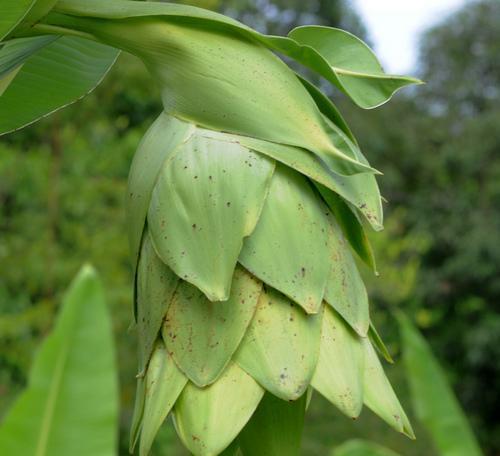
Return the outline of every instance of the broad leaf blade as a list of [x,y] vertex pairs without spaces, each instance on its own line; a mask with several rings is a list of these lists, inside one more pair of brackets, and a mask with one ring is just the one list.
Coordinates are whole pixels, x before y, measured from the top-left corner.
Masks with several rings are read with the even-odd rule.
[[295,400],[302,396],[308,387],[317,363],[319,349],[322,314],[308,315],[301,308],[273,289],[262,292],[254,318],[234,358],[236,362],[268,391],[276,396],[286,400]]
[[12,30],[18,25],[29,11],[32,6],[37,0],[2,0],[0,7],[0,41]]
[[243,456],[299,456],[306,408],[307,394],[305,394],[295,401],[285,401],[274,396],[270,393],[266,393],[252,417],[239,436],[238,440]]
[[32,55],[57,39],[57,37],[51,36],[40,36],[42,37],[28,38],[22,38],[8,41],[0,50],[0,79],[1,79],[19,67]]
[[400,326],[403,347],[403,358],[411,391],[411,396],[415,412],[419,420],[427,428],[441,456],[481,456],[482,452],[464,413],[447,381],[446,376],[426,341],[406,316],[400,314],[398,319]]
[[0,428],[0,455],[67,456],[116,455],[117,445],[116,430],[118,414],[118,396],[111,322],[106,307],[101,286],[94,271],[89,267],[84,267],[72,284],[63,301],[63,307],[52,334],[45,340],[35,360],[27,389],[17,401]]
[[[104,4],[97,0],[91,0],[76,3],[71,1],[61,0],[56,7],[59,12],[86,17],[96,17],[96,3],[99,11],[98,17],[115,19],[124,18],[158,16],[187,19],[194,24],[209,23],[218,30],[242,35],[271,49],[280,52],[315,71],[348,95],[361,107],[370,108],[380,105],[389,99],[395,91],[406,85],[420,83],[414,78],[386,75],[370,49],[360,40],[347,32],[335,28],[306,26],[295,29],[286,37],[268,36],[259,33],[239,22],[222,15],[191,6],[149,2],[139,4],[135,2],[124,3],[116,0],[109,0]],[[212,128],[238,132],[233,130],[214,125]],[[241,59],[241,55],[235,55],[236,59]],[[255,122],[261,122],[265,119],[261,118]],[[253,93],[251,89],[246,93]],[[285,110],[284,115],[288,114]]]
[[311,386],[336,406],[349,417],[356,418],[361,411],[363,403],[363,347],[360,337],[354,333],[330,307],[325,306],[322,326],[319,359],[311,382]]
[[70,37],[63,37],[46,46],[27,59],[18,74],[0,97],[0,135],[23,127],[83,97],[91,91],[98,85],[114,62],[118,51],[107,46],[78,38]]
[[195,456],[216,455],[228,447],[248,421],[258,405],[265,391],[251,377],[235,364],[231,363],[218,381],[205,388],[199,388],[190,383],[185,388],[175,406],[174,411],[175,425],[180,438],[186,446]]
[[213,383],[227,365],[242,339],[255,312],[261,289],[261,282],[257,280],[241,267],[237,267],[234,274],[230,296],[227,301],[219,302],[211,302],[195,287],[184,281],[179,286],[172,301],[164,323],[162,333],[169,352],[182,370],[196,385],[201,387]]

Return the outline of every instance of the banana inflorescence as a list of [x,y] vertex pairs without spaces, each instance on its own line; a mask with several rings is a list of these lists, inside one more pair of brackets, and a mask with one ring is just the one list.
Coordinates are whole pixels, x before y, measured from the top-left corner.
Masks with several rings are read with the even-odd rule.
[[[411,426],[385,375],[374,347],[384,353],[383,345],[370,321],[367,295],[354,255],[375,271],[375,261],[363,227],[382,228],[381,200],[375,175],[338,110],[314,85],[298,76],[274,52],[281,53],[318,72],[365,109],[387,102],[394,91],[417,80],[386,75],[369,49],[350,33],[326,27],[299,27],[287,37],[264,36],[229,18],[191,7],[147,2],[61,0],[34,30],[94,40],[138,55],[161,87],[164,110],[143,138],[132,164],[128,189],[128,221],[134,268],[135,314],[139,338],[139,369],[131,448],[139,442],[140,455],[147,454],[161,424],[172,411],[177,432],[188,449],[196,455],[218,455],[232,444],[250,455],[247,432],[265,425],[268,411],[283,408],[283,416],[304,416],[309,392],[316,390],[352,419],[358,416],[364,403],[400,432],[413,436]],[[298,453],[298,444],[291,450],[278,449],[273,455]]]

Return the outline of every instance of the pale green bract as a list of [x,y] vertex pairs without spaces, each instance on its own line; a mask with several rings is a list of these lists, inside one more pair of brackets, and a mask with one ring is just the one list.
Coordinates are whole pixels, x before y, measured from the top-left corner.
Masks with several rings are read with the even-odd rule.
[[[112,63],[117,48],[139,56],[160,88],[164,109],[141,141],[131,167],[127,197],[127,217],[134,272],[134,305],[140,346],[137,394],[130,443],[146,456],[162,421],[172,412],[177,432],[188,449],[197,456],[209,456],[241,450],[244,454],[298,454],[307,399],[314,388],[350,417],[357,417],[364,403],[397,430],[413,437],[411,427],[384,373],[374,348],[391,358],[370,321],[368,295],[358,270],[355,255],[376,272],[375,260],[365,232],[365,224],[379,231],[383,222],[381,199],[375,174],[337,108],[316,87],[293,72],[276,53],[285,55],[321,75],[365,109],[385,103],[399,87],[418,82],[412,78],[386,75],[370,49],[357,38],[341,30],[324,27],[299,27],[285,37],[265,36],[232,19],[194,7],[164,3],[111,0],[60,0],[44,18],[28,30],[23,26],[12,30],[18,47],[0,49],[0,114],[13,111],[8,121],[0,119],[0,133],[15,129],[81,96],[93,88]],[[52,55],[45,69],[52,72],[69,49],[53,52],[57,43],[66,46],[71,39],[76,47],[85,43],[73,83],[59,84],[60,97],[50,106],[33,95],[23,70],[29,66],[45,68],[37,58]],[[13,109],[21,87],[26,87],[31,101]],[[64,35],[52,43],[43,43],[39,35]]]

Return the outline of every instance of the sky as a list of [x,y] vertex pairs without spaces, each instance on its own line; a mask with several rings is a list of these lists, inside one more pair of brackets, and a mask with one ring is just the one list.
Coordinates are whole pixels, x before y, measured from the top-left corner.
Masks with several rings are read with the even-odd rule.
[[408,74],[415,70],[418,56],[418,41],[419,33],[442,20],[467,2],[464,0],[352,0],[355,6],[359,12],[368,30],[374,49],[386,72],[393,73]]

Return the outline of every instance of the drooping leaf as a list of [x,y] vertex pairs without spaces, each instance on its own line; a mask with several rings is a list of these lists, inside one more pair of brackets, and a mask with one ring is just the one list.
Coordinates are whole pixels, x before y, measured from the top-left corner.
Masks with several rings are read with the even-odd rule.
[[127,192],[127,215],[129,242],[132,255],[132,262],[134,269],[134,276],[137,265],[143,232],[152,192],[164,161],[171,154],[182,144],[190,138],[195,131],[195,126],[177,119],[163,112],[150,127],[142,139],[134,156],[129,173]]
[[219,302],[211,302],[195,287],[183,281],[177,290],[169,309],[163,328],[163,338],[169,351],[179,366],[192,382],[201,387],[209,384],[216,380],[220,374],[227,365],[242,339],[255,312],[261,289],[261,282],[253,277],[241,267],[237,267],[233,278],[230,297],[227,301]]
[[85,266],[73,282],[63,300],[62,309],[53,331],[44,342],[35,360],[29,379],[28,386],[15,403],[0,427],[0,455],[66,456],[115,455],[117,450],[116,430],[118,414],[118,395],[111,322],[104,300],[102,287],[93,269]]
[[364,358],[362,341],[329,306],[325,306],[322,326],[319,359],[311,382],[312,386],[316,390],[336,406],[349,417],[356,418],[361,411],[363,403],[363,368]]
[[280,399],[266,392],[257,409],[237,439],[244,456],[299,456],[300,452],[307,398],[307,394],[302,395],[299,399],[291,402]]
[[274,168],[274,161],[253,152],[237,144],[210,139],[195,134],[185,143],[164,163],[152,194],[148,215],[148,225],[156,250],[163,261],[184,280],[196,286],[212,301],[228,300],[234,269],[243,244],[243,238],[251,234],[257,223],[265,202]]
[[23,127],[85,96],[98,85],[114,62],[117,55],[117,50],[104,45],[74,37],[63,37],[47,45],[27,59],[15,78],[0,97],[0,135]]
[[[342,192],[336,191],[345,198],[344,194],[349,194],[348,200],[365,217],[375,231],[380,231],[383,227],[383,214],[382,201],[379,188],[374,174],[366,173],[350,176],[338,176],[336,184],[340,187],[344,187]],[[368,162],[357,145],[350,140],[337,126],[327,119],[326,122],[326,128],[333,143],[341,150],[345,153],[368,165]]]
[[22,29],[27,28],[39,21],[50,12],[58,0],[34,0],[33,5],[22,21]]
[[190,383],[186,386],[174,408],[175,425],[178,433],[185,446],[196,456],[206,456],[219,454],[228,447],[248,421],[258,405],[263,395],[264,391],[253,378],[235,364],[231,363],[217,382],[204,388],[199,388]]
[[357,146],[358,144],[354,135],[339,111],[330,99],[317,87],[297,73],[297,76],[301,82],[308,91],[323,115],[340,128],[349,139]]
[[318,359],[322,314],[306,315],[303,310],[280,293],[269,288],[261,293],[256,313],[238,350],[235,355],[234,360],[269,392],[285,400],[295,400],[302,396],[308,387]]
[[481,456],[482,452],[476,438],[458,401],[448,383],[445,374],[426,341],[405,315],[399,313],[398,318],[402,340],[403,358],[411,393],[411,398],[417,418],[425,426],[441,456]]
[[382,367],[375,351],[369,340],[363,338],[364,354],[364,378],[363,382],[364,402],[370,409],[397,431],[402,433],[413,439],[415,438],[411,425]]
[[[173,9],[163,3],[165,7],[162,14],[159,7],[151,10],[146,6],[142,12],[130,11],[128,21],[103,21],[55,16],[51,18],[54,24],[72,27],[89,33],[106,43],[140,56],[161,88],[165,110],[176,116],[210,129],[256,137],[280,143],[302,147],[312,151],[328,163],[338,173],[348,175],[365,172],[375,172],[372,168],[343,153],[332,144],[323,126],[322,115],[307,91],[286,64],[263,45],[263,36],[244,27],[240,28],[251,40],[234,31],[235,24],[229,30],[227,20],[211,21],[213,27],[204,27],[199,22],[174,20],[179,13],[179,6]],[[77,7],[64,8],[64,4],[57,7],[64,11],[76,10],[73,14],[80,14]],[[191,17],[196,10],[185,8],[186,17]],[[135,31],[133,41],[127,33],[131,27]],[[153,20],[145,17],[158,14],[164,17]],[[100,7],[93,15],[106,16]],[[182,54],[170,50],[183,48]]]
[[188,380],[178,368],[162,342],[158,341],[151,358],[145,378],[145,398],[141,432],[139,452],[140,456],[147,456],[156,435],[161,425],[174,405],[177,399],[186,385]]
[[138,17],[162,16],[166,18],[188,18],[190,22],[197,24],[209,24],[218,31],[233,33],[237,31],[239,36],[244,36],[291,58],[313,70],[335,85],[350,97],[361,107],[370,108],[380,105],[389,99],[395,91],[406,85],[420,83],[416,79],[385,74],[373,53],[363,42],[349,33],[335,28],[311,26],[299,27],[293,30],[288,37],[267,36],[259,33],[239,22],[222,15],[186,5],[162,4],[153,2],[139,5],[129,1],[126,5],[118,1],[108,0],[104,5],[97,0],[60,0],[57,6],[57,11],[75,16],[108,18],[112,19]]
[[265,283],[277,289],[304,308],[309,313],[315,313],[319,311],[330,269],[330,256],[327,248],[328,238],[328,220],[322,210],[319,199],[311,187],[308,179],[289,168],[278,164],[271,183],[268,197],[255,231],[246,239],[239,260],[242,265]]
[[139,345],[139,366],[141,375],[148,362],[156,340],[159,336],[159,332],[177,286],[179,279],[158,257],[153,247],[149,234],[146,229],[141,251],[138,269],[137,286],[137,322]]
[[413,78],[390,75],[385,74],[379,62],[369,47],[358,38],[348,32],[335,28],[319,26],[303,26],[292,30],[289,35],[292,39],[304,46],[310,47],[316,51],[328,62],[332,70],[331,77],[326,78],[334,84],[347,95],[359,106],[366,109],[376,107],[388,101],[397,90],[408,85],[421,82]]
[[318,190],[335,217],[336,221],[342,229],[344,235],[353,249],[366,264],[376,273],[376,265],[373,250],[365,233],[362,225],[357,216],[345,201],[337,194],[331,191],[320,184],[315,184]]
[[329,218],[330,224],[329,235],[330,233],[329,245],[331,260],[330,262],[331,268],[325,291],[324,299],[329,304],[339,313],[360,336],[365,337],[368,331],[370,322],[368,297],[366,289],[352,254],[341,230],[334,217],[330,214]]
[[374,442],[357,439],[352,439],[335,448],[331,453],[330,456],[399,456],[399,454],[387,448],[377,444]]

